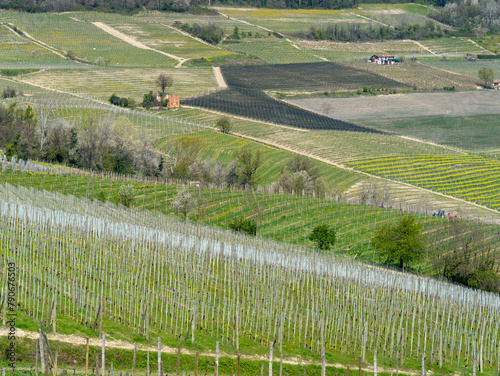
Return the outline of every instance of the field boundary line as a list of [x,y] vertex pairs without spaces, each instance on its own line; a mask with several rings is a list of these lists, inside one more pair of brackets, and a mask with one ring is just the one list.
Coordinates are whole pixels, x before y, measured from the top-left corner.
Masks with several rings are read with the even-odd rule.
[[235,17],[232,17],[228,15],[223,13],[218,10],[219,14],[220,14],[223,16],[229,18],[227,19],[232,19],[241,23],[251,26],[256,27],[269,32],[274,32],[274,31],[270,29],[259,25],[253,24],[247,21],[239,19]]
[[[247,121],[257,122],[263,124],[291,130],[302,132],[309,132],[309,130],[305,129],[296,128],[289,126],[278,124],[267,122],[261,120],[230,114],[215,110],[188,105],[182,105],[183,108],[188,108],[200,110],[220,115],[233,117],[234,118]],[[206,127],[216,130],[218,129],[210,126]]]
[[[87,337],[72,335],[67,335],[56,333],[47,333],[48,340],[53,341],[68,343],[74,346],[86,346]],[[127,342],[122,340],[114,340],[106,338],[106,348],[111,348],[134,351],[134,343]],[[283,363],[293,365],[321,365],[321,362],[317,362],[310,360],[300,360],[296,358],[283,358]],[[38,332],[24,330],[17,328],[16,332],[16,336],[22,338],[27,338],[32,340],[36,340],[40,337]],[[269,361],[269,355],[249,355],[241,354],[240,358],[245,360],[256,361]],[[149,346],[141,344],[137,344],[138,351],[148,351],[152,353],[157,353],[159,347],[155,346]],[[167,354],[177,354],[178,349],[164,345],[162,345],[161,352]],[[89,346],[101,348],[102,344],[102,340],[98,338],[89,338]],[[339,363],[326,363],[326,367],[331,367],[343,369],[347,369],[347,366]],[[413,376],[419,374],[419,372],[406,370],[399,370],[400,373]],[[185,349],[181,349],[182,355],[196,355],[196,351]],[[221,352],[218,357],[224,357],[236,359],[237,355]],[[202,352],[198,355],[205,357],[211,357],[215,358],[215,352]],[[9,329],[6,327],[1,327],[0,332],[0,336],[7,336]],[[379,372],[391,372],[390,368],[378,367]],[[373,372],[373,366],[362,368],[364,372]],[[277,358],[273,361],[278,362],[280,358]],[[353,369],[355,366],[351,364],[350,368]]]
[[469,201],[442,193],[407,183],[397,180],[393,180],[383,177],[375,175],[346,166],[343,164],[334,162],[328,159],[317,156],[313,154],[298,150],[281,144],[276,142],[242,134],[240,133],[232,132],[230,133],[244,139],[248,139],[280,149],[311,158],[333,166],[346,171],[361,174],[370,178],[388,182],[396,183],[409,188],[412,188],[425,193],[432,194],[468,205],[469,205],[494,213],[500,215],[500,211]]
[[[35,38],[28,33],[23,30],[22,32],[26,38],[25,38],[14,30],[8,25],[7,24],[3,24],[4,28],[5,27],[15,35],[23,39],[27,39],[29,40],[40,47],[45,49],[57,55],[66,60],[70,60],[68,58],[61,53],[55,48]],[[81,62],[75,60],[75,62],[82,64],[81,63]]]
[[116,29],[102,22],[92,22],[92,24],[107,33],[137,48],[146,50],[150,50],[168,57],[179,62],[179,64],[175,67],[180,67],[183,63],[189,59],[184,58],[155,49],[144,44],[133,37],[123,33]]
[[478,44],[478,43],[469,38],[466,40],[468,41],[475,45],[484,51],[491,55],[494,55],[491,51]]
[[[294,149],[290,147],[271,141],[235,132],[231,132],[230,134],[241,138],[251,140],[283,150],[308,157],[336,167],[345,171],[352,172],[383,181],[392,182],[424,192],[433,194],[469,205],[500,215],[500,211],[488,207],[469,201],[417,186],[411,184],[374,175],[348,167],[343,164],[337,163],[327,159],[317,156],[313,154]],[[21,81],[17,81],[1,77],[3,79],[15,83],[21,82],[29,85],[56,92],[72,95],[79,98],[89,100],[111,108],[113,106],[108,103],[76,94],[49,88],[32,83]],[[301,131],[298,127],[297,128],[262,122],[262,123],[285,128]],[[199,126],[207,129],[211,129],[214,131],[219,131],[216,128],[205,124],[199,124]],[[210,110],[202,109],[207,111],[225,115],[228,114]],[[188,108],[199,108],[195,106],[182,106]],[[255,119],[249,119],[243,118],[241,119],[255,121]],[[307,132],[307,130],[301,130]]]
[[349,12],[349,14],[351,14],[357,17],[359,17],[370,21],[373,22],[380,24],[384,26],[394,28],[393,26],[389,25],[379,21],[366,16],[360,15],[355,13]]
[[418,41],[414,40],[403,40],[406,41],[411,41],[418,46],[427,51],[436,56],[440,56],[434,52],[429,48],[424,45]]
[[428,65],[422,62],[418,61],[415,62],[418,64],[425,65],[425,66],[437,69],[448,73],[452,74],[469,78],[475,78],[472,76],[470,76],[456,72],[448,70],[431,65]]

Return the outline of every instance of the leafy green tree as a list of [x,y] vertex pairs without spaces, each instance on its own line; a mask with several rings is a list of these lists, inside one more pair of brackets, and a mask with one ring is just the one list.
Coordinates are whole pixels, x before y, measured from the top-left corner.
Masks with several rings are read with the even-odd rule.
[[239,167],[239,176],[241,184],[253,186],[257,184],[256,178],[255,176],[257,171],[261,164],[261,159],[260,152],[258,151],[253,152],[250,148],[246,147],[241,150],[237,155],[237,159]]
[[316,243],[318,248],[322,250],[329,250],[331,245],[335,244],[336,238],[336,234],[334,229],[325,224],[321,224],[315,226],[310,234],[309,233],[308,239]]
[[130,184],[122,184],[120,188],[118,193],[119,203],[127,207],[131,206],[135,198],[135,191],[134,187]]
[[405,215],[396,225],[386,225],[378,229],[372,239],[372,244],[375,249],[381,256],[385,257],[385,262],[390,263],[398,262],[401,268],[424,258],[426,253],[426,241],[422,229],[421,223],[417,221],[413,215]]
[[232,129],[232,126],[229,117],[225,116],[223,116],[217,120],[216,126],[224,133],[230,133]]
[[235,26],[231,38],[236,39],[240,39],[239,29],[238,26]]
[[255,220],[251,219],[246,219],[242,216],[239,216],[235,218],[230,222],[229,227],[230,228],[235,231],[239,232],[243,232],[255,236],[257,231],[257,226]]
[[479,69],[478,74],[479,79],[483,82],[485,87],[489,87],[493,84],[494,80],[494,72],[492,68],[489,68],[483,67]]
[[148,92],[150,93],[144,94],[143,98],[142,107],[144,107],[148,109],[154,104],[155,100],[155,98],[152,92],[153,91]]

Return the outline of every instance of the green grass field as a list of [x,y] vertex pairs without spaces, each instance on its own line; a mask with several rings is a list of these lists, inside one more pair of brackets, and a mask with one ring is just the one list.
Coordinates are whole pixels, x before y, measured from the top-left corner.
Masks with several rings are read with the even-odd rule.
[[500,120],[500,116],[496,114],[487,114],[485,115],[461,116],[422,116],[410,118],[392,119],[377,120],[377,119],[363,121],[363,124],[401,134],[428,140],[441,144],[448,145],[468,150],[472,150],[478,152],[486,152],[497,149],[500,142],[500,135],[497,131],[497,125]]

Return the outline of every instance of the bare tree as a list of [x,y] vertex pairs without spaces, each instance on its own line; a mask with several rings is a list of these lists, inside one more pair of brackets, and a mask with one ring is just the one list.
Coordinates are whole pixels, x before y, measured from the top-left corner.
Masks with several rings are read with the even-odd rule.
[[184,221],[186,221],[188,215],[192,210],[196,204],[195,200],[192,196],[188,191],[187,188],[182,188],[177,194],[174,200],[172,201],[172,205],[177,213],[181,215]]
[[157,78],[155,82],[160,87],[162,92],[165,92],[165,90],[167,87],[171,87],[173,84],[173,77],[164,73],[161,73]]
[[52,112],[55,107],[55,103],[51,101],[43,101],[38,103],[36,107],[38,120],[37,122],[40,135],[40,150],[43,151],[49,132],[50,122],[49,122]]

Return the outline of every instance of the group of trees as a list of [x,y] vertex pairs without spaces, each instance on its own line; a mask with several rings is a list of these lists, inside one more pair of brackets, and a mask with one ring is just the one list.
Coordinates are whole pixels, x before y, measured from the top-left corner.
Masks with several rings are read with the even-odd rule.
[[243,148],[235,153],[232,161],[225,166],[219,163],[205,160],[200,157],[200,151],[206,148],[205,142],[201,138],[189,136],[185,136],[174,141],[168,148],[169,175],[173,178],[185,181],[196,181],[201,184],[216,183],[222,187],[232,186],[246,188],[255,187],[257,184],[257,171],[262,162],[260,152],[247,147]]
[[124,97],[119,97],[115,94],[112,94],[109,99],[110,103],[116,106],[128,108],[135,108],[135,102],[133,99]]
[[323,198],[326,196],[327,188],[326,183],[320,174],[319,170],[315,165],[311,159],[304,156],[297,155],[288,162],[284,170],[281,174],[277,182],[272,183],[271,190],[277,193],[285,193],[300,196],[316,197]]
[[58,12],[82,10],[98,10],[108,12],[126,12],[128,13],[141,10],[145,8],[150,10],[171,11],[187,11],[192,9],[202,2],[198,0],[0,0],[0,8],[20,10],[30,12],[42,12],[53,11]]
[[325,28],[318,28],[314,26],[310,27],[308,31],[304,33],[299,33],[293,34],[299,37],[312,40],[326,40],[346,42],[378,41],[398,39],[409,39],[418,40],[424,38],[430,38],[439,37],[450,34],[449,29],[442,29],[438,23],[437,25],[431,20],[429,20],[422,26],[418,24],[412,25],[401,25],[393,27],[380,25],[373,25],[367,26],[360,24],[341,25],[337,24],[330,25]]
[[494,82],[495,77],[494,72],[492,68],[482,67],[481,67],[478,72],[478,76],[484,86],[484,87],[488,88],[491,87]]
[[223,28],[211,23],[201,25],[194,22],[192,26],[187,23],[178,25],[174,23],[174,26],[178,27],[182,30],[209,43],[216,45],[223,39],[225,34]]
[[[453,219],[443,223],[439,231],[434,232],[426,236],[421,225],[411,214],[401,218],[399,222],[392,225],[385,225],[378,229],[372,239],[372,245],[385,263],[391,264],[396,263],[401,268],[410,266],[418,262],[430,265],[434,273],[438,276],[467,286],[500,293],[500,268],[494,250],[484,235],[480,224],[472,222]],[[442,234],[446,234],[444,240]]]
[[500,0],[480,0],[476,1],[468,0],[455,0],[446,4],[442,10],[433,13],[428,16],[438,21],[452,26],[461,28],[466,32],[480,35],[487,31],[494,32],[500,30]]
[[7,158],[13,157],[65,164],[72,166],[97,170],[131,174],[135,173],[151,176],[160,174],[160,159],[157,152],[138,134],[133,125],[127,118],[121,117],[115,120],[109,119],[99,119],[94,115],[87,116],[77,123],[68,123],[59,119],[52,118],[53,106],[49,103],[42,103],[35,109],[29,106],[25,108],[19,107],[15,102],[8,106],[0,105],[0,147],[4,149]]

